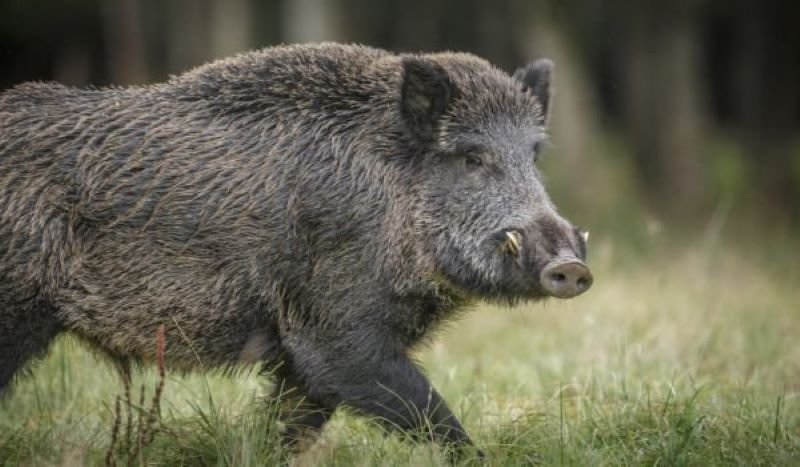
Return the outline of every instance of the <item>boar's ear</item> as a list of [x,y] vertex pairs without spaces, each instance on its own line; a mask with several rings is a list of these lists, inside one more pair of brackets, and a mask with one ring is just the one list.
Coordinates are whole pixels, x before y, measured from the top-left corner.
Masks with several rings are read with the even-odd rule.
[[444,113],[454,93],[454,87],[447,73],[442,66],[431,60],[413,57],[403,59],[403,78],[400,101],[402,115],[406,124],[413,134],[421,139],[428,141],[433,139],[437,121]]
[[551,60],[544,58],[535,61],[522,68],[515,70],[514,77],[523,83],[528,91],[536,97],[541,106],[541,124],[546,125],[549,119],[552,97],[551,84],[554,65]]

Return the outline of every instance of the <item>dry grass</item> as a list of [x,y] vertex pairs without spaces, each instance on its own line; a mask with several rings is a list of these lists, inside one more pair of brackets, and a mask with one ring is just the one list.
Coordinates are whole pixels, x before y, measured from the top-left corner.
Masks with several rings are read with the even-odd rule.
[[[482,306],[445,330],[420,356],[430,375],[496,465],[561,464],[590,465],[799,465],[800,457],[800,295],[795,288],[800,276],[800,255],[787,245],[783,257],[768,257],[758,251],[700,241],[688,248],[644,253],[638,258],[601,240],[594,246],[592,262],[596,278],[592,292],[570,302],[551,302],[511,310]],[[110,440],[115,397],[123,388],[111,368],[64,340],[30,378],[23,380],[12,397],[0,404],[0,459],[11,465],[101,464]],[[147,463],[166,465],[269,465],[286,458],[278,451],[273,407],[257,400],[265,391],[256,377],[244,375],[232,379],[216,375],[168,376],[163,392],[162,429],[147,448]],[[400,465],[443,464],[443,457],[437,448],[410,443],[397,436],[386,437],[368,421],[342,413],[333,419],[319,444],[293,463],[304,465]],[[156,387],[158,373],[150,371],[136,377],[138,383]]]

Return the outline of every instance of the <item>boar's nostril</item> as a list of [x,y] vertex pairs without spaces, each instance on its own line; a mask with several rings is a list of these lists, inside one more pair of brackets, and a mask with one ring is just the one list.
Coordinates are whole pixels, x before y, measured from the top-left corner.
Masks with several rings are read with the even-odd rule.
[[565,275],[561,273],[557,272],[553,272],[555,273],[550,274],[550,279],[555,282],[560,283],[564,282],[567,280]]
[[593,279],[591,273],[586,265],[580,261],[575,259],[564,261],[553,261],[544,268],[540,276],[540,282],[545,291],[554,296],[560,298],[570,298],[579,295],[587,290],[591,286]]

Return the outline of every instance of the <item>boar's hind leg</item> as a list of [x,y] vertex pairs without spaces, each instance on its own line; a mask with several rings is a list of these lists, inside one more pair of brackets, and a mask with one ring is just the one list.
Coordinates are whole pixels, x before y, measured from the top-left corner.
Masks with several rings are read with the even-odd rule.
[[321,431],[324,425],[330,418],[333,411],[313,400],[304,386],[293,373],[287,371],[278,373],[278,381],[273,395],[280,400],[280,420],[285,426],[285,430],[282,434],[284,445],[293,450],[301,450],[315,440]]
[[332,409],[342,403],[366,415],[372,416],[389,428],[399,429],[415,436],[423,436],[447,445],[465,447],[473,445],[466,432],[445,402],[423,374],[402,350],[387,350],[385,342],[369,344],[361,335],[359,340],[345,336],[334,341],[338,343],[359,342],[366,350],[352,348],[348,345],[314,344],[309,342],[310,335],[284,339],[284,343],[302,365],[295,366],[307,383],[311,397]]
[[0,396],[9,388],[14,376],[32,359],[43,356],[46,352],[50,343],[59,332],[61,328],[54,318],[51,308],[29,299],[24,303],[6,303],[0,302]]

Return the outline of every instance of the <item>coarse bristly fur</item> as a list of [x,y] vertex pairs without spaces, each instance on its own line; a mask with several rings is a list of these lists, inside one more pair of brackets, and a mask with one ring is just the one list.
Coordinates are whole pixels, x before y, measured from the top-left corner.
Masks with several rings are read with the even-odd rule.
[[[399,55],[364,46],[321,44],[266,48],[204,65],[159,85],[124,88],[76,89],[53,83],[24,83],[0,95],[0,393],[29,359],[43,355],[54,337],[63,331],[77,335],[119,362],[154,360],[153,336],[161,324],[167,326],[167,366],[180,370],[264,363],[307,411],[292,414],[288,438],[318,431],[340,403],[409,431],[431,426],[429,436],[446,443],[470,444],[466,433],[407,353],[435,326],[478,298],[512,303],[546,296],[537,275],[545,263],[559,256],[585,257],[585,245],[576,229],[557,214],[540,181],[534,162],[544,136],[550,99],[550,61],[538,60],[512,77],[473,55],[457,53]],[[502,245],[511,229],[522,234],[519,254],[507,255]]]

